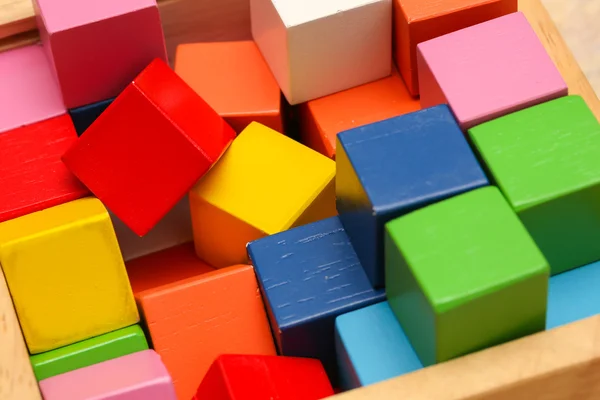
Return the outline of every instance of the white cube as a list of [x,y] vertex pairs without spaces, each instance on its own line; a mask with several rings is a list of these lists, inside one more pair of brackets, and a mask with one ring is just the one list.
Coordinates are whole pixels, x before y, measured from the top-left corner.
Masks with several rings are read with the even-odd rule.
[[287,100],[292,105],[301,103],[383,78],[391,74],[392,30],[392,0],[250,0],[252,34]]

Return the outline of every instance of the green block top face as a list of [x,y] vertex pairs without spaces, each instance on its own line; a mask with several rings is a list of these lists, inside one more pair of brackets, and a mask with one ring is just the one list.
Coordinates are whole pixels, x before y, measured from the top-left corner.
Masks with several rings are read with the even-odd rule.
[[[386,223],[386,230],[404,257],[416,280],[438,315],[465,303],[539,274],[549,276],[548,263],[497,187],[486,187],[466,193],[421,209]],[[394,282],[386,282],[389,287]]]
[[600,125],[583,99],[579,96],[567,96],[513,113],[470,129],[469,134],[479,153],[507,198],[517,212],[559,197],[600,183]]
[[43,353],[30,356],[35,375],[38,381],[54,376],[105,361],[140,351],[147,350],[149,347],[144,333],[139,325],[134,325],[76,343]]

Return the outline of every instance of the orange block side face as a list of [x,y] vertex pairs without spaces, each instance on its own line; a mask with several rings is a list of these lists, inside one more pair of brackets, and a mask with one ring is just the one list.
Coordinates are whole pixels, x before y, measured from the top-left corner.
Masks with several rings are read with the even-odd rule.
[[517,0],[440,0],[431,2],[419,0],[393,0],[394,36],[394,60],[411,94],[415,96],[419,94],[416,52],[417,45],[422,42],[517,11]]
[[301,106],[302,138],[305,144],[330,158],[335,159],[336,135],[343,131],[419,110],[420,106],[419,100],[411,96],[398,72],[394,69],[392,75],[386,78],[308,102]]
[[190,242],[141,257],[126,262],[126,268],[129,279],[134,295],[136,295],[145,290],[158,288],[162,286],[183,280],[209,272],[214,271],[214,268],[198,258],[194,249],[194,244]]
[[281,91],[275,79],[254,41],[238,41],[236,42],[216,42],[185,44],[179,45],[176,53],[174,70],[221,116],[239,133],[252,121],[258,122],[279,132],[283,132]]
[[252,266],[240,265],[225,268],[156,289],[147,290],[136,295],[137,301],[151,337],[153,347],[160,355],[174,382],[175,388],[179,399],[188,399],[194,396],[195,391],[213,362],[221,353],[242,354],[275,355],[276,352],[264,307]]

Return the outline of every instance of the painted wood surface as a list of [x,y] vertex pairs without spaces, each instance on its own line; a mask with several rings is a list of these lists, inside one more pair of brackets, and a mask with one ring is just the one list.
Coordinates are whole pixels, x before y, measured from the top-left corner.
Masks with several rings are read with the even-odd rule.
[[504,16],[476,25],[421,43],[417,47],[421,106],[425,108],[440,104],[448,104],[464,130],[501,116],[568,94],[568,87],[524,15],[519,12]]
[[175,72],[180,76],[218,113],[233,127],[238,134],[251,122],[255,121],[283,134],[283,117],[282,108],[284,104],[279,86],[255,43],[251,41],[222,42],[182,44],[178,46],[174,66]]
[[340,219],[372,284],[377,287],[384,287],[383,243],[384,223],[427,205],[488,184],[487,179],[475,156],[447,105],[441,105],[345,131],[337,134],[336,183],[336,204]]
[[165,40],[156,0],[134,0],[126,1],[112,0],[89,4],[75,0],[34,0],[34,7],[38,14],[36,19],[41,39],[62,93],[63,102],[68,109],[89,105],[115,97],[155,58],[167,61]]
[[42,46],[34,45],[11,51],[0,53],[0,107],[0,133],[62,115],[66,113],[66,109],[63,104],[59,88],[53,76],[52,68],[45,56]]
[[234,130],[176,74],[161,59],[155,59],[114,101],[62,157],[65,164],[93,193],[133,231],[140,236],[146,235],[210,168],[223,153],[235,136]]
[[236,264],[247,263],[246,243],[300,225],[312,222],[335,215],[335,162],[284,135],[254,121],[236,138],[220,160],[190,192],[190,202],[195,245],[198,256],[217,268]]
[[134,353],[55,376],[41,381],[40,388],[45,400],[78,400],[82,399],[115,400],[137,399],[152,400],[177,400],[172,380],[159,355],[151,349]]
[[392,0],[332,0],[324,2],[317,0],[306,0],[300,4],[294,0],[282,0],[275,2],[268,0],[250,0],[251,6],[252,36],[260,49],[289,104],[294,105],[334,93],[389,76],[391,71],[392,11]]
[[[222,354],[242,354],[275,355],[276,351],[264,306],[258,287],[252,265],[237,265],[206,273],[200,273],[190,278],[163,285],[149,288],[136,294],[136,299],[148,328],[152,346],[161,357],[173,379],[179,399],[190,399],[216,357]],[[171,268],[179,268],[184,266],[175,264]]]
[[140,320],[123,262],[107,210],[97,198],[88,197],[63,204],[0,223],[0,261],[30,353],[35,354],[51,350],[134,324]]
[[6,281],[0,268],[0,383],[0,398],[4,400],[41,400],[42,398],[38,388],[37,382],[29,359],[29,355]]
[[194,400],[216,399],[227,400],[253,400],[278,399],[319,400],[335,394],[321,363],[317,360],[297,357],[246,355],[238,355],[226,354],[218,357],[212,365],[197,391]]

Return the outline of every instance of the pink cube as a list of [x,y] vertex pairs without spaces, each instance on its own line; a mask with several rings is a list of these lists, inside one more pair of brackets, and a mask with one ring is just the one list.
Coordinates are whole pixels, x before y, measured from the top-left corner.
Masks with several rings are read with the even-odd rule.
[[421,91],[421,104],[423,108],[448,103],[461,126],[465,130],[492,119],[568,94],[567,85],[523,14],[519,12],[498,18],[421,43],[417,47],[419,83]]
[[55,376],[39,382],[40,389],[45,400],[86,400],[90,399],[99,400],[177,400],[171,378],[157,353],[152,350],[145,350]]
[[22,48],[0,53],[0,133],[24,126],[32,124],[65,114],[67,110],[62,103],[60,91],[58,84],[52,73],[52,68],[45,56],[41,45],[32,45]]
[[72,0],[34,0],[34,6],[41,38],[60,85],[65,106],[70,109],[115,97],[156,57],[167,61],[165,41],[156,0],[102,0],[94,1]]

